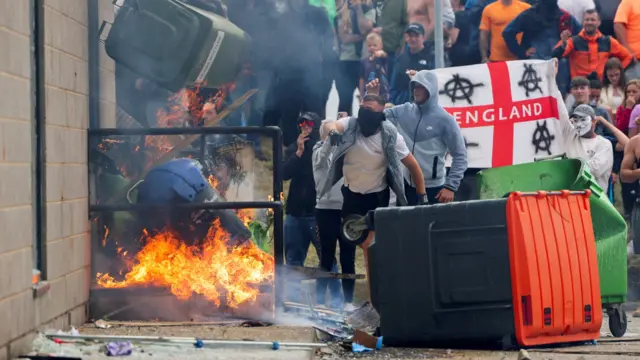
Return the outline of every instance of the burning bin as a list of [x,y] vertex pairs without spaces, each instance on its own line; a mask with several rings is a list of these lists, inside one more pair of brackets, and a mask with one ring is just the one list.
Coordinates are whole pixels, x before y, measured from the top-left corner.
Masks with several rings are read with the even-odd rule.
[[596,242],[601,283],[602,302],[607,307],[625,302],[627,291],[627,226],[624,219],[610,202],[605,192],[597,184],[583,162],[578,159],[564,159],[537,162],[483,170],[477,176],[480,199],[495,199],[500,198],[513,191],[554,191],[566,189],[571,190],[581,190],[590,189],[592,193],[590,200],[592,213],[593,225]]
[[241,67],[250,45],[250,39],[242,30],[225,18],[175,0],[137,0],[119,10],[105,42],[105,48],[109,56],[139,75],[158,84],[166,89],[174,92],[194,83],[204,82],[207,87],[216,87],[234,80]]
[[506,348],[593,340],[599,337],[602,320],[596,252],[588,196],[583,192],[572,194],[568,192],[551,194],[513,194],[507,199],[483,200],[428,206],[385,208],[375,210],[375,241],[369,249],[369,259],[372,303],[380,315],[380,329],[387,346],[421,346],[460,341],[482,344],[501,341]]

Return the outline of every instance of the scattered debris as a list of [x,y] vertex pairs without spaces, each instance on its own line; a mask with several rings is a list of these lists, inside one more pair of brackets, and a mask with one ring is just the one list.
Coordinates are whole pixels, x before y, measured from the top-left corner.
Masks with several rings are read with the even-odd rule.
[[376,337],[369,334],[363,331],[356,329],[354,334],[353,341],[366,347],[378,350],[382,349],[382,343],[383,337]]
[[361,329],[368,333],[374,333],[380,324],[380,316],[372,305],[371,303],[367,302],[346,317],[345,322],[352,327],[357,329]]
[[98,320],[94,323],[97,328],[106,329],[110,328],[111,326],[110,324],[103,320]]
[[517,360],[532,360],[529,354],[526,350],[522,349],[521,349],[518,354]]
[[201,345],[201,347],[214,347],[218,348],[225,347],[249,347],[279,349],[312,349],[326,347],[326,344],[318,343],[301,343],[293,342],[281,343],[277,341],[247,341],[243,340],[239,341],[225,340],[201,340],[196,338],[186,337],[171,337],[149,336],[120,336],[98,335],[72,335],[53,333],[50,332],[43,335],[49,339],[57,338],[63,341],[79,341],[124,342],[154,344],[191,345]]
[[133,350],[133,344],[127,340],[122,342],[110,342],[106,344],[106,356],[127,356],[132,354]]
[[355,353],[366,352],[373,351],[373,349],[366,347],[357,343],[353,342],[352,345],[352,351]]

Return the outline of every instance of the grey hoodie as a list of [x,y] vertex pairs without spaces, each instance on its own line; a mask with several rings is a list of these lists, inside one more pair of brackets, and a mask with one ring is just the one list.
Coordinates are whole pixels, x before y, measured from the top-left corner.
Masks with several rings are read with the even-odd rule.
[[[331,155],[333,148],[330,143],[327,140],[316,143],[313,149],[312,159],[314,178],[316,186],[316,194],[321,194],[324,179],[328,176],[329,169],[331,162]],[[327,194],[321,197],[317,195],[316,205],[316,209],[342,209],[343,199],[341,189],[344,183],[344,179],[340,179],[331,189]],[[320,131],[321,138],[325,138],[323,131],[324,128],[321,124]],[[325,120],[321,123],[332,122],[336,120]]]
[[[420,165],[427,188],[443,186],[456,192],[467,168],[467,153],[464,140],[459,127],[454,118],[438,104],[438,83],[436,74],[432,71],[424,70],[417,73],[411,81],[411,88],[417,83],[425,87],[429,94],[429,99],[423,104],[407,103],[385,110],[386,119],[393,123],[404,138],[408,147]],[[451,169],[447,177],[445,166],[445,157],[448,152],[452,157]],[[415,186],[415,182],[411,180],[408,171],[404,171],[404,177],[410,185]]]

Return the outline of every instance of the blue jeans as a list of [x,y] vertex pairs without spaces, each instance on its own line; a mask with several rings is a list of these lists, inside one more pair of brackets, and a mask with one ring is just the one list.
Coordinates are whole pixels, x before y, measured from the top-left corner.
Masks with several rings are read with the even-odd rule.
[[[321,247],[317,232],[315,216],[308,216],[298,217],[286,214],[284,224],[284,231],[285,253],[286,264],[292,266],[304,266],[310,244],[314,245],[318,259],[321,260]],[[289,295],[291,301],[301,302],[299,289],[295,292],[295,286],[299,287],[300,283],[288,281],[292,285],[293,291]],[[329,287],[331,291],[340,291],[340,281],[336,279],[330,281]],[[334,258],[331,272],[336,273],[338,272],[336,259]]]

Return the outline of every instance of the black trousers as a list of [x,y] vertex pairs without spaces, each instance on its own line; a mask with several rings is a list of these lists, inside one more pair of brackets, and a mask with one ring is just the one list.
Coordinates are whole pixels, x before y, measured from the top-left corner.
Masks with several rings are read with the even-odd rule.
[[[322,270],[330,272],[333,266],[337,244],[340,243],[340,254],[339,258],[342,274],[355,274],[355,264],[356,246],[347,242],[340,240],[340,230],[342,217],[341,210],[331,209],[316,209],[316,221],[321,247],[321,257],[320,266]],[[342,279],[342,287],[345,302],[353,302],[353,298],[355,286],[355,280],[347,279]],[[325,294],[328,287],[332,290],[329,286],[330,279],[318,279],[316,282],[317,303],[324,304]],[[341,294],[331,292],[331,303],[336,304]]]
[[343,186],[341,190],[343,197],[343,202],[342,215],[345,216],[354,214],[359,215],[366,215],[370,210],[374,210],[379,207],[386,207],[389,205],[390,197],[390,190],[388,187],[380,192],[364,194],[353,192],[347,187]]
[[336,86],[339,97],[339,103],[338,112],[345,112],[352,116],[353,96],[354,90],[358,88],[361,71],[361,63],[358,61],[340,61],[338,67],[338,75],[336,78]]
[[[380,192],[366,194],[362,194],[351,191],[348,187],[343,186],[341,190],[343,197],[342,217],[353,214],[365,216],[369,211],[374,210],[379,207],[386,207],[389,205],[390,197],[390,190],[388,187]],[[343,280],[343,290],[345,293],[345,301],[350,302],[348,299],[348,294],[350,290],[351,301],[353,296],[353,291],[348,287],[356,285],[354,280],[347,281]],[[341,246],[341,261],[342,259],[342,244]]]
[[638,182],[628,183],[621,182],[621,193],[623,204],[624,211],[624,215],[629,216],[631,215],[634,206],[638,195]]

